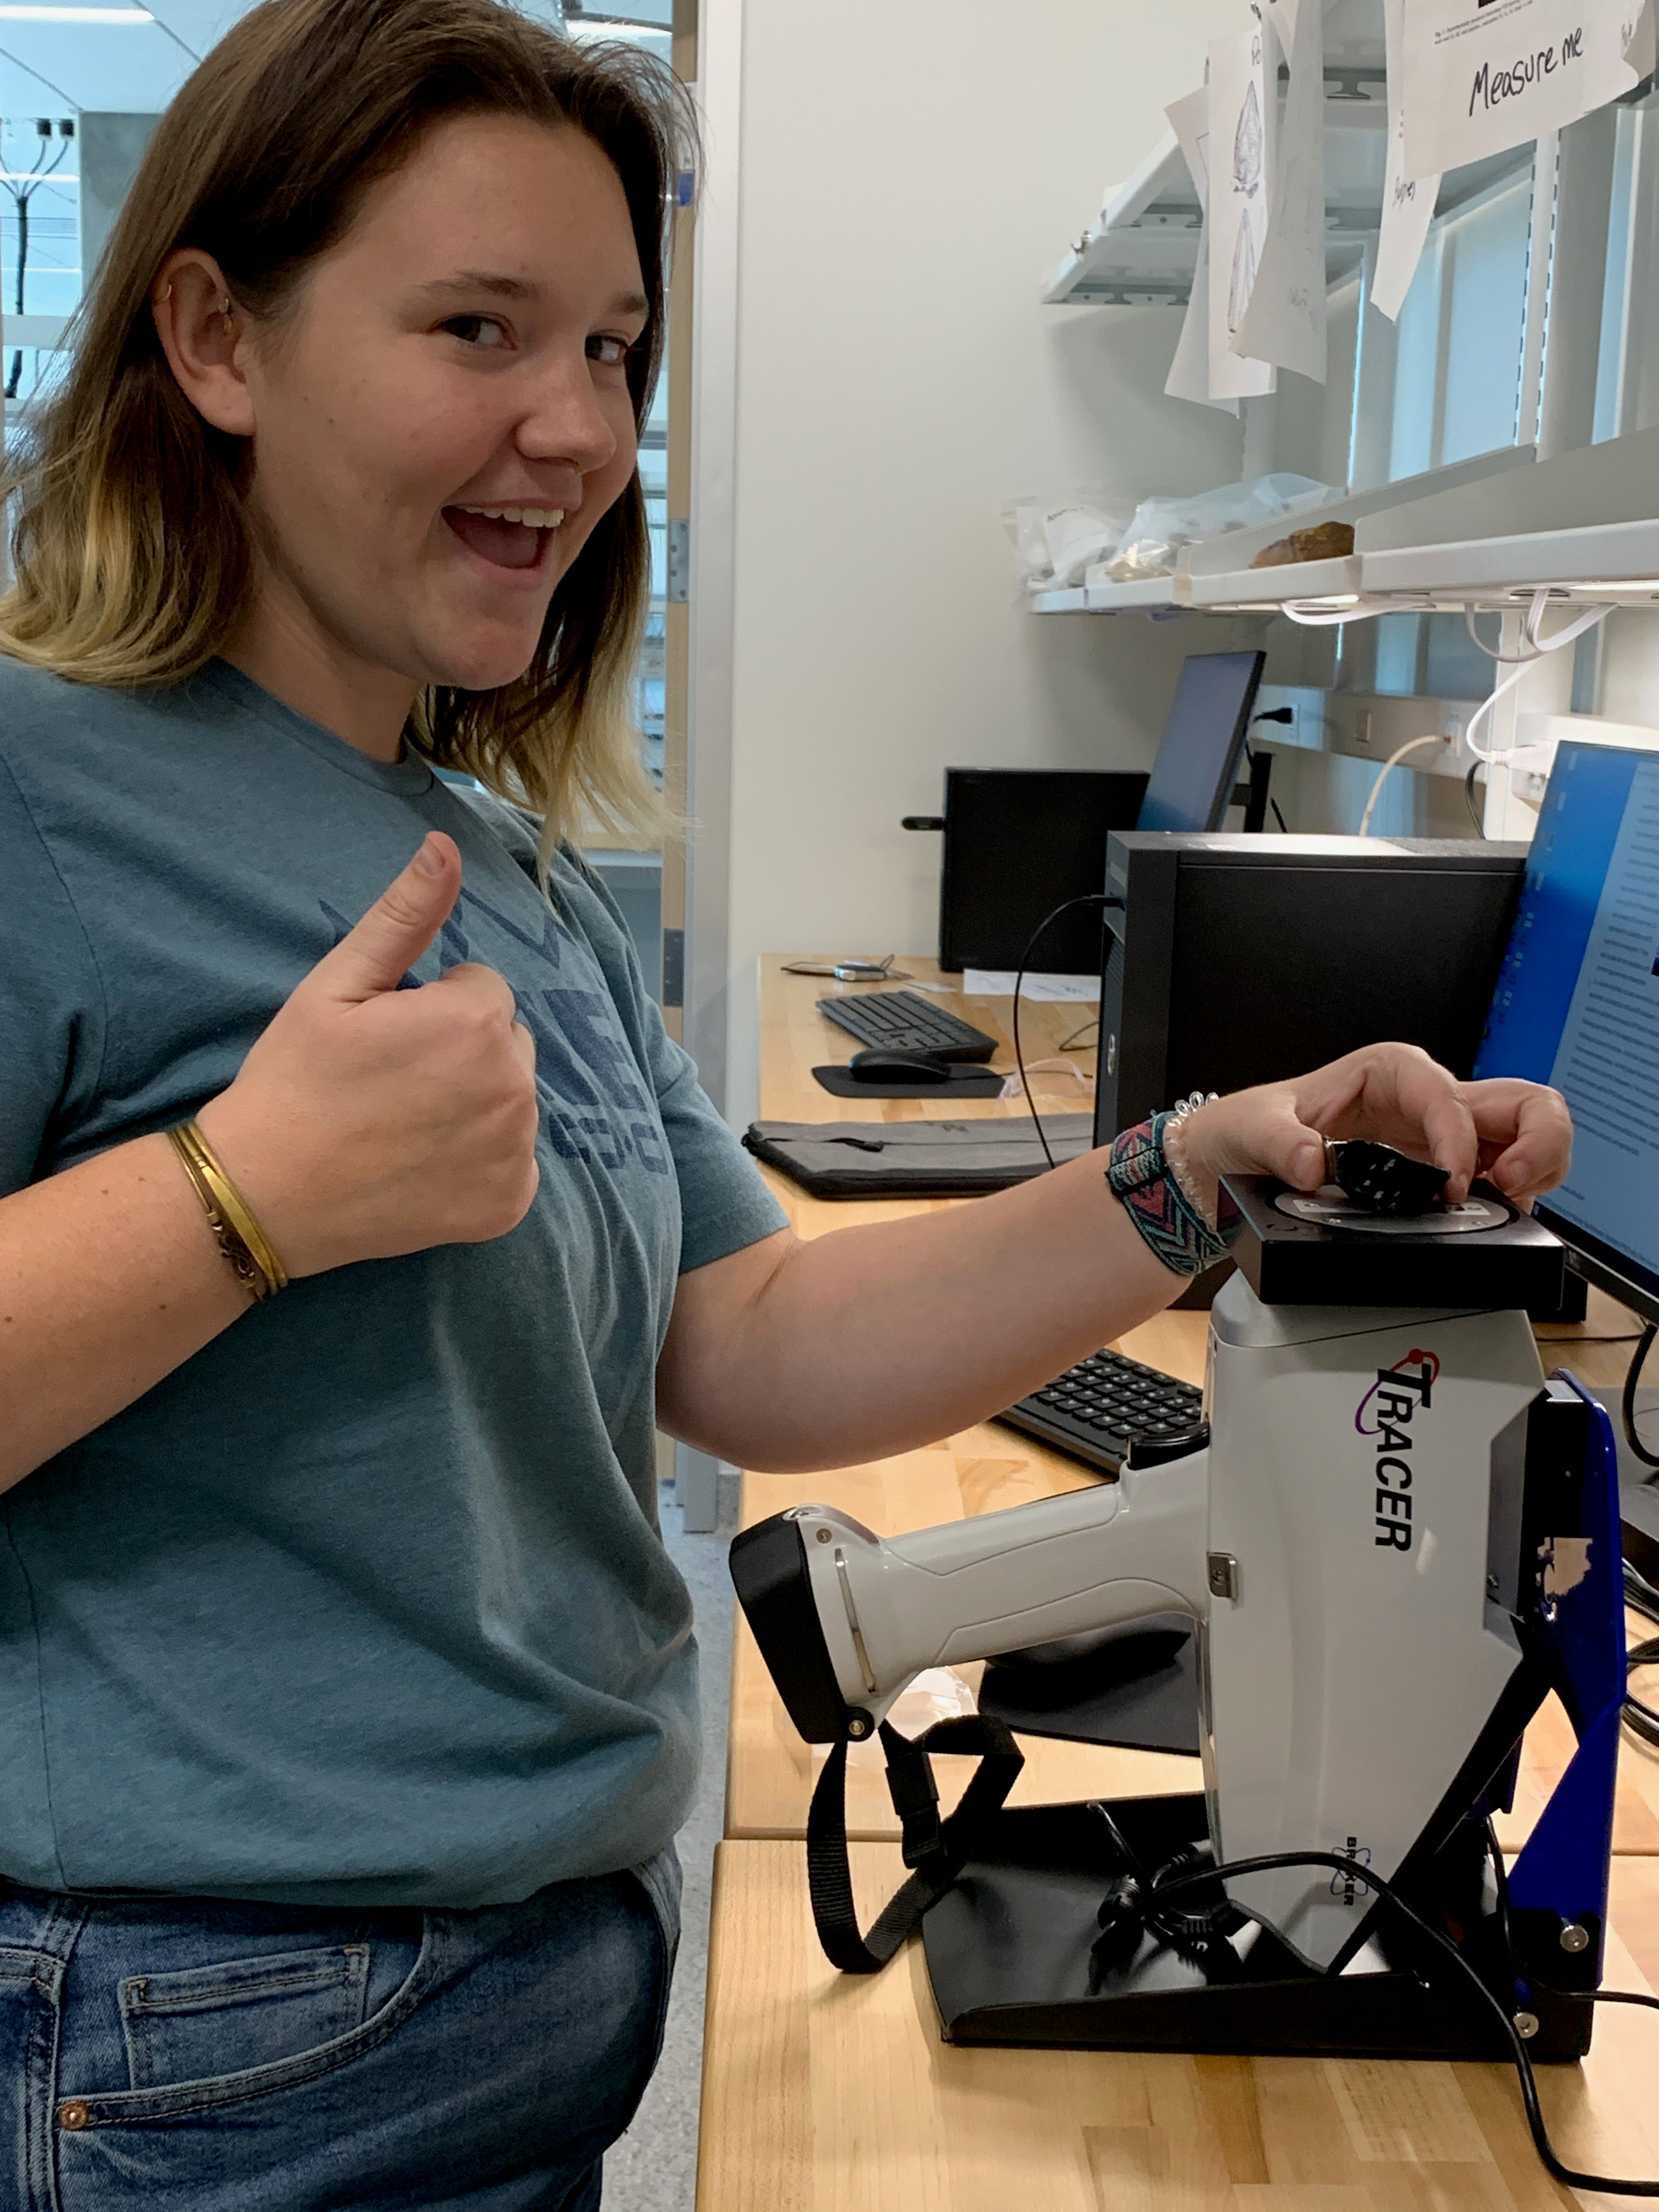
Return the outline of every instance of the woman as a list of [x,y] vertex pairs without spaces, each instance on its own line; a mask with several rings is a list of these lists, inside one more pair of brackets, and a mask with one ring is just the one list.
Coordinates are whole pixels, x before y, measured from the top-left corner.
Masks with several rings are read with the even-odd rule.
[[[1210,1250],[1216,1173],[1250,1166],[1316,1184],[1322,1132],[1369,1130],[1525,1197],[1559,1176],[1569,1139],[1559,1100],[1519,1085],[1464,1085],[1398,1046],[1213,1105],[1020,1190],[949,1212],[799,1244],[661,1027],[615,911],[559,838],[585,803],[624,814],[641,799],[621,715],[647,578],[635,445],[662,338],[661,219],[676,151],[673,101],[641,64],[571,47],[488,0],[271,0],[230,33],[159,125],[19,490],[15,585],[0,619],[0,2012],[15,2203],[72,2212],[121,2208],[596,2205],[600,2155],[635,2108],[659,2035],[675,1923],[674,1833],[694,1782],[695,1665],[688,1601],[655,1528],[653,1425],[747,1464],[805,1469],[896,1450],[981,1418],[1164,1304]],[[434,763],[465,769],[544,818],[441,781]]]

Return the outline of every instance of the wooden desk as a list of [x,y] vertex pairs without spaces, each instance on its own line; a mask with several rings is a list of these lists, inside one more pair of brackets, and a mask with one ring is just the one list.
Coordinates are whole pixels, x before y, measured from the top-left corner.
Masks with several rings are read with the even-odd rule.
[[[952,2047],[942,2043],[919,1943],[873,1978],[840,1977],[823,1958],[812,1929],[799,1845],[728,1840],[717,1855],[706,2033],[698,2197],[701,2212],[1539,2212],[1575,2201],[1545,2175],[1528,2137],[1511,2069],[1498,2065],[1245,2058]],[[1540,2068],[1540,2094],[1557,2148],[1583,2167],[1640,2177],[1659,2174],[1659,2102],[1652,2094],[1655,2021],[1633,2008],[1601,2007],[1591,2054],[1582,2068]],[[1626,1859],[1617,1869],[1614,1932],[1607,1948],[1611,1985],[1644,1988],[1634,1948],[1659,1972],[1659,1862]],[[854,1844],[854,1875],[866,1918],[902,1877],[895,1845]]]
[[[736,1626],[726,1840],[718,1852],[709,1971],[698,2195],[702,2212],[1535,2212],[1572,2201],[1537,2165],[1506,2068],[955,2048],[943,2044],[918,1944],[871,1980],[838,1976],[823,1958],[812,1929],[801,1838],[817,1763],[793,1734],[741,1619]],[[840,1504],[880,1533],[893,1533],[1089,1485],[1091,1472],[1010,1431],[988,1424],[887,1462],[805,1477],[746,1476],[745,1522],[812,1498]],[[1542,2092],[1557,2146],[1578,2164],[1632,2175],[1659,2175],[1659,2103],[1651,2094],[1654,2023],[1639,2011],[1606,2007],[1583,2068],[1546,2069]],[[811,1080],[810,1067],[855,1049],[812,1006],[834,984],[784,975],[766,962],[762,1006],[762,1109],[768,1118],[899,1120],[927,1116],[929,1101],[831,1100]],[[1607,1982],[1618,1988],[1659,1979],[1659,1755],[1627,1743],[1620,1786]],[[1027,1740],[1018,1801],[1195,1788],[1197,1761]],[[848,1800],[855,1881],[866,1923],[903,1877],[880,1767],[849,1767]],[[1624,1311],[1593,1291],[1587,1324],[1553,1334],[1543,1357],[1600,1384],[1621,1378],[1632,1330]],[[1526,1834],[1572,1748],[1565,1716],[1549,1707],[1528,1736],[1516,1811],[1501,1830],[1511,1850]],[[1130,1334],[1121,1348],[1186,1380],[1201,1380],[1207,1316],[1171,1312]],[[803,1237],[938,1202],[848,1206],[815,1200],[775,1176],[772,1184]],[[1035,1006],[1021,1017],[1028,1060],[1050,1053],[1087,1009]],[[942,1000],[1006,1042],[1007,1000]],[[1079,1111],[1087,1099],[1070,1078],[1036,1078],[1042,1109]],[[954,1101],[951,1115],[1020,1113],[1019,1103]],[[960,1791],[965,1762],[940,1763],[946,1804]],[[900,964],[932,979],[935,963],[906,957]]]

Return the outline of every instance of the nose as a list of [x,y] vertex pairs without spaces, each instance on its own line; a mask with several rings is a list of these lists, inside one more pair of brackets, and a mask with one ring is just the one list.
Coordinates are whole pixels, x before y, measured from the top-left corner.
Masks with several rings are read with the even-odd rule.
[[568,461],[584,476],[605,467],[617,454],[619,441],[617,428],[600,400],[585,351],[568,351],[562,347],[538,378],[529,407],[519,426],[516,443],[526,459]]

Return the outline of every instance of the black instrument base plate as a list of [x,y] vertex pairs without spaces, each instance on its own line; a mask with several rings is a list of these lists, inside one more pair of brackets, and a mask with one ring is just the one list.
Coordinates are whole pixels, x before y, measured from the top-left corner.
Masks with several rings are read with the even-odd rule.
[[1259,1298],[1269,1305],[1468,1307],[1491,1310],[1550,1310],[1560,1303],[1565,1272],[1565,1250],[1557,1239],[1528,1215],[1518,1212],[1487,1186],[1477,1185],[1474,1194],[1500,1210],[1504,1218],[1472,1233],[1446,1234],[1442,1216],[1426,1214],[1416,1232],[1395,1216],[1383,1235],[1295,1218],[1277,1204],[1287,1188],[1273,1177],[1228,1176],[1223,1181],[1239,1217],[1227,1230],[1232,1257]]

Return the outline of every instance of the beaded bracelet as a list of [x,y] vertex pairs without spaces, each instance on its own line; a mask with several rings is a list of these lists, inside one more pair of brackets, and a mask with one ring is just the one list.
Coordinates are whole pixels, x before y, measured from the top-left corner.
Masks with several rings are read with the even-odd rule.
[[1195,1093],[1170,1112],[1159,1113],[1118,1135],[1111,1148],[1105,1178],[1145,1242],[1162,1264],[1179,1275],[1200,1274],[1227,1256],[1227,1243],[1205,1219],[1181,1188],[1164,1151],[1164,1131],[1214,1097]]

